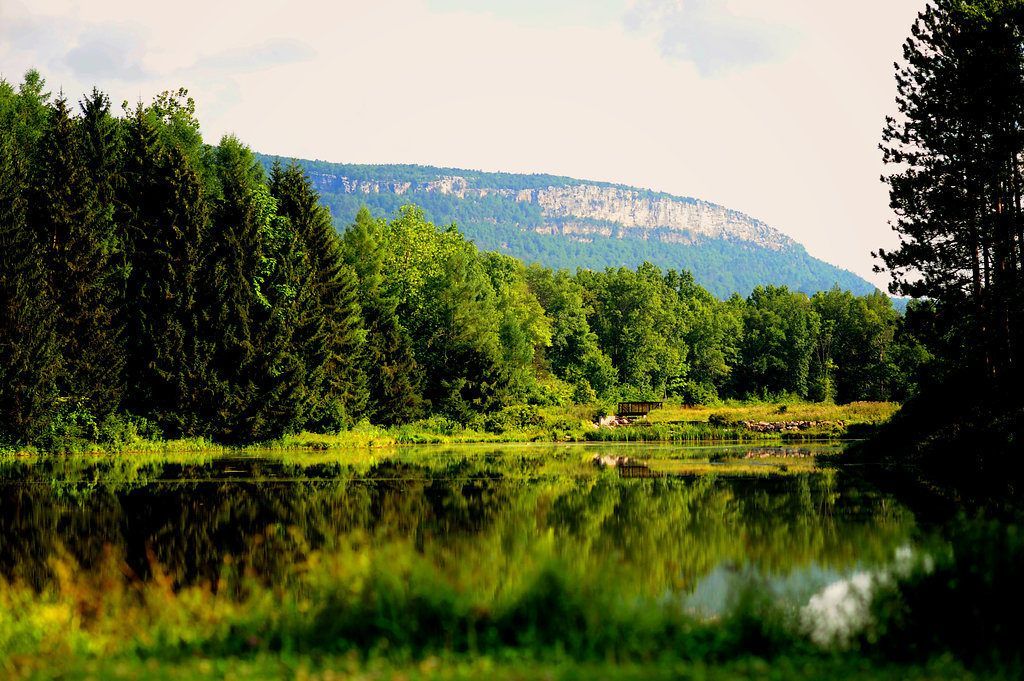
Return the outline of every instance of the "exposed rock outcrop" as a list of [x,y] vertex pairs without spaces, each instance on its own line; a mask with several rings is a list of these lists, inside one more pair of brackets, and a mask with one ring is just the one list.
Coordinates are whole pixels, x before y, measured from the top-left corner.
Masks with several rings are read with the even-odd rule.
[[544,223],[523,226],[539,233],[587,236],[654,238],[671,243],[692,243],[701,239],[722,239],[750,243],[776,251],[795,246],[794,241],[761,221],[741,213],[709,202],[620,186],[592,183],[556,185],[535,189],[476,186],[471,178],[448,174],[423,182],[375,180],[371,181],[321,173],[312,175],[317,187],[352,194],[382,194],[410,195],[419,192],[449,195],[459,198],[499,196],[521,203],[536,204],[541,210]]

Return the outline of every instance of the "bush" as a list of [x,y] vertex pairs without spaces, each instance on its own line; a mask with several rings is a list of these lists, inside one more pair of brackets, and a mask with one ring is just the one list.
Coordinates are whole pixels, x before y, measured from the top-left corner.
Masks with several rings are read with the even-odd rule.
[[690,380],[681,382],[679,385],[673,387],[671,395],[679,398],[685,406],[696,406],[717,404],[719,401],[719,396],[715,387],[706,383],[700,383]]
[[709,425],[719,427],[728,427],[732,425],[732,422],[728,415],[716,412],[709,415],[708,422]]
[[156,424],[142,417],[120,414],[110,414],[101,420],[98,427],[98,442],[107,450],[120,451],[145,441],[157,441],[162,439],[162,433]]
[[582,381],[575,385],[572,397],[573,402],[577,404],[587,404],[597,400],[597,394],[588,382]]
[[143,442],[160,440],[163,436],[156,424],[142,417],[125,414],[113,413],[99,418],[79,402],[66,400],[59,404],[54,416],[43,433],[33,444],[43,451],[54,453],[80,453],[98,450],[118,452]]
[[411,430],[418,430],[450,436],[462,431],[464,427],[457,422],[444,416],[436,415],[430,417],[416,422],[410,425]]
[[554,377],[550,377],[536,381],[531,388],[525,401],[531,405],[542,406],[567,406],[576,401],[575,396],[576,389],[571,385]]
[[538,427],[543,424],[543,420],[538,411],[536,406],[530,405],[518,405],[509,407],[487,416],[484,422],[484,429],[488,432],[498,434],[514,430],[526,430]]

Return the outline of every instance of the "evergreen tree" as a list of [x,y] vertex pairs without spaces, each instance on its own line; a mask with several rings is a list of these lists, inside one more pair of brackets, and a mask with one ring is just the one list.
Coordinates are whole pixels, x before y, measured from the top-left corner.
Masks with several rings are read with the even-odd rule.
[[62,395],[96,415],[108,414],[118,407],[122,391],[121,372],[123,357],[119,335],[113,322],[116,294],[113,261],[114,240],[110,224],[84,161],[85,157],[78,123],[70,115],[65,98],[61,97],[56,102],[40,141],[33,174],[33,190],[30,197],[30,221],[44,243],[42,253],[48,277],[46,289],[57,308],[56,331],[64,343],[65,368],[59,384]]
[[43,132],[49,118],[49,103],[50,95],[45,88],[45,81],[35,69],[28,71],[17,90],[4,80],[0,78],[0,129],[6,130],[13,137],[13,141],[25,156],[30,156]]
[[95,187],[97,199],[105,216],[112,220],[114,207],[114,194],[118,181],[116,176],[119,137],[118,122],[110,113],[110,101],[108,96],[94,87],[90,94],[79,103],[82,114],[80,122],[80,132],[82,139],[83,162]]
[[883,140],[884,159],[895,169],[886,177],[901,243],[897,250],[878,253],[893,277],[892,292],[931,298],[950,310],[948,335],[961,341],[950,359],[956,365],[967,363],[991,385],[1015,390],[1020,367],[1024,325],[1020,279],[1024,256],[1024,221],[1021,174],[1024,150],[1024,5],[1002,0],[935,0],[919,15],[896,73],[899,115],[888,119]]
[[368,415],[375,423],[390,425],[408,422],[418,417],[425,407],[421,392],[420,372],[413,356],[411,340],[399,320],[396,310],[397,300],[384,294],[383,279],[382,225],[363,206],[343,237],[343,254],[346,262],[356,273],[366,332],[366,341],[361,348],[359,363],[366,376],[369,396]]
[[280,215],[287,218],[304,254],[305,273],[298,294],[298,324],[295,330],[295,346],[304,363],[307,400],[303,418],[305,427],[316,430],[338,430],[362,415],[366,411],[367,395],[366,377],[358,358],[364,335],[358,300],[357,279],[353,269],[345,263],[341,241],[328,210],[320,204],[319,196],[301,169],[293,164],[285,168],[276,163],[271,172],[270,189]]
[[298,426],[304,402],[302,361],[292,346],[292,335],[298,319],[296,293],[301,275],[299,243],[286,220],[276,215],[276,203],[263,181],[262,172],[251,152],[232,137],[225,137],[215,152],[215,165],[221,191],[213,215],[210,252],[212,258],[210,312],[213,350],[212,367],[215,412],[209,420],[212,436],[223,442],[240,443],[273,439]]
[[24,180],[26,172],[14,135],[0,128],[0,442],[26,443],[32,441],[44,427],[53,410],[57,394],[56,380],[62,365],[61,349],[54,331],[53,309],[47,294],[40,246],[27,220]]
[[130,264],[125,286],[125,301],[122,307],[127,351],[126,373],[129,408],[154,418],[170,435],[202,435],[201,415],[209,412],[213,397],[209,389],[208,361],[210,350],[202,307],[207,260],[207,218],[200,180],[182,152],[175,147],[165,148],[149,115],[139,106],[126,125],[124,158],[121,170],[123,181],[118,214],[121,237]]

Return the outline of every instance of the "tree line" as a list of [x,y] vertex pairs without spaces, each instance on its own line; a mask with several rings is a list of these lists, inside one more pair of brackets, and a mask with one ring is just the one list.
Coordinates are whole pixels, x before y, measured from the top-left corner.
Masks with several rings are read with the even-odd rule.
[[335,432],[362,420],[390,426],[437,413],[464,423],[515,403],[548,404],[673,396],[698,404],[726,397],[793,395],[818,400],[904,399],[914,391],[916,371],[929,357],[910,326],[881,292],[859,297],[835,288],[810,297],[778,286],[757,287],[749,297],[718,300],[688,274],[646,264],[634,269],[556,271],[479,249],[453,226],[435,227],[417,207],[405,206],[390,219],[375,218],[364,207],[341,235],[301,167],[276,163],[267,173],[254,153],[231,135],[206,145],[188,92],[164,92],[151,102],[113,112],[108,96],[95,89],[75,105],[48,93],[42,77],[32,70],[20,84],[0,83],[0,442],[38,445],[57,432],[86,432],[129,420],[165,437],[204,437],[230,444],[269,440],[299,430]]

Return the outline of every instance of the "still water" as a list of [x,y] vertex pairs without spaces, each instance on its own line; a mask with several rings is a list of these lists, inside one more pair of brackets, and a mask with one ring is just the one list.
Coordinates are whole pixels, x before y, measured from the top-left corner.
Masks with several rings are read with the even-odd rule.
[[[115,558],[127,580],[171,579],[175,585],[209,584],[218,589],[231,589],[247,579],[286,589],[296,576],[335,553],[369,551],[416,556],[453,584],[498,598],[545,562],[556,561],[579,575],[600,575],[642,594],[683,599],[692,609],[713,614],[724,606],[738,581],[754,579],[783,596],[802,600],[825,584],[855,572],[880,568],[915,544],[920,533],[911,511],[848,471],[815,466],[813,454],[834,453],[834,448],[691,448],[675,446],[493,445],[416,447],[359,453],[280,452],[224,458],[191,454],[109,458],[0,460],[0,576],[42,588],[54,578],[57,563],[87,572]],[[645,462],[658,477],[636,480],[594,465],[594,456],[625,457]]]

